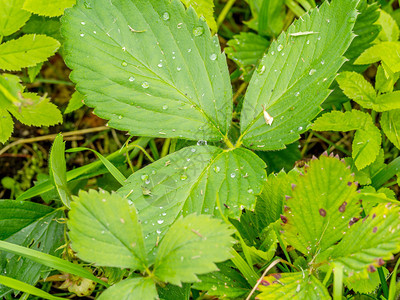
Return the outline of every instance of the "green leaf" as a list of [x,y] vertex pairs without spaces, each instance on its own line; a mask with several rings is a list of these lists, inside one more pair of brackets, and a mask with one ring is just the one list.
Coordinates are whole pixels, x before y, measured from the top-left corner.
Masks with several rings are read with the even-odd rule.
[[31,14],[28,12],[22,9],[23,4],[25,0],[0,0],[0,36],[8,36],[19,30],[28,20]]
[[353,110],[344,113],[337,111],[332,111],[331,113],[327,113],[323,115],[314,122],[313,130],[320,131],[348,131],[357,130],[353,142],[353,151],[352,156],[357,167],[360,170],[366,167],[375,161],[378,154],[379,154],[381,142],[381,135],[379,129],[374,124],[370,115],[366,113],[357,110]]
[[98,299],[101,300],[117,299],[130,300],[140,299],[143,300],[153,300],[158,299],[158,295],[155,284],[151,278],[142,278],[132,278],[124,280],[118,283],[105,291],[101,295]]
[[71,197],[71,193],[68,187],[67,182],[66,170],[65,151],[65,144],[63,141],[63,137],[60,133],[55,139],[52,146],[49,159],[49,171],[51,180],[53,183],[63,204],[70,209]]
[[83,100],[84,100],[84,96],[77,91],[75,91],[72,96],[65,111],[64,110],[64,114],[67,114],[79,109],[80,108],[84,105]]
[[[56,249],[61,245],[63,238],[64,226],[55,220],[63,217],[63,213],[59,210],[58,211],[38,204],[26,202],[21,203],[14,201],[2,200],[0,203],[0,218],[2,227],[2,234],[1,249],[6,244],[11,245],[15,247],[22,246],[22,250],[26,247],[37,250],[35,253],[41,254],[40,252],[56,255]],[[17,253],[0,251],[0,273],[5,274],[15,279],[20,280],[29,284],[35,284],[43,275],[45,278],[50,271],[40,263],[27,257],[21,258],[21,253]],[[0,286],[0,298],[10,293],[10,289],[4,286]]]
[[376,100],[376,93],[373,87],[361,74],[354,72],[342,72],[336,79],[339,84],[339,86],[347,97],[356,102],[362,106],[368,108],[372,108],[372,107]]
[[198,281],[196,274],[203,274],[218,270],[215,263],[225,261],[231,257],[230,250],[234,242],[231,234],[235,232],[219,219],[213,219],[207,215],[198,215],[192,214],[182,218],[178,218],[165,235],[160,244],[154,265],[154,274],[163,281],[171,283],[179,286],[184,282],[191,282]]
[[165,230],[182,214],[187,215],[194,212],[198,214],[214,214],[220,217],[220,210],[225,216],[239,217],[242,208],[254,208],[256,195],[260,193],[266,176],[264,169],[265,165],[260,158],[250,151],[242,148],[227,151],[211,146],[194,146],[179,150],[136,172],[127,179],[127,183],[117,193],[129,198],[138,210],[145,235],[149,235],[145,242],[149,249],[153,248],[157,238],[156,229],[161,235],[165,234]]
[[377,23],[382,27],[381,31],[378,36],[377,40],[382,42],[385,41],[393,42],[398,41],[399,37],[399,28],[396,22],[391,15],[383,10],[380,10],[380,16]]
[[40,72],[43,65],[43,63],[40,63],[35,66],[31,67],[28,68],[28,74],[30,82],[32,83]]
[[[344,278],[344,282],[348,288],[353,290],[354,292],[359,293],[371,293],[375,291],[379,286],[381,284],[378,272],[373,272],[375,273],[369,273],[367,278],[362,277],[358,274],[354,274],[353,276]],[[386,268],[383,268],[385,279],[389,272]]]
[[[77,85],[77,90],[86,96],[85,102],[88,106],[95,107],[95,113],[103,118],[110,119],[109,126],[129,131],[131,135],[182,138],[197,140],[218,141],[226,138],[231,123],[232,105],[232,93],[226,60],[220,49],[218,37],[212,37],[204,20],[200,20],[192,8],[185,11],[183,4],[176,0],[145,0],[113,3],[107,0],[87,1],[80,0],[76,6],[68,11],[62,20],[62,31],[66,39],[65,44],[66,62],[73,70],[71,78]],[[84,5],[90,2],[91,10]]]
[[21,96],[23,100],[15,105],[7,107],[8,111],[17,119],[24,124],[31,126],[51,126],[62,122],[63,118],[61,113],[58,109],[57,106],[50,102],[48,98],[44,97],[40,97],[39,95],[32,93],[22,93]]
[[214,16],[214,0],[181,0],[185,5],[187,7],[191,6],[196,12],[199,17],[202,16],[204,17],[208,25],[213,32],[217,32],[217,25]]
[[80,258],[86,261],[93,262],[99,265],[124,268],[130,268],[143,271],[147,266],[147,257],[141,225],[138,221],[136,211],[134,205],[129,205],[127,200],[122,198],[117,194],[110,194],[105,191],[97,192],[91,189],[88,193],[81,191],[78,197],[73,197],[74,201],[71,204],[71,210],[69,214],[70,220],[68,221],[69,233],[72,243],[72,247]]
[[257,151],[256,153],[259,157],[263,159],[267,165],[267,173],[277,173],[283,170],[288,172],[294,168],[295,163],[301,159],[300,144],[297,142],[289,145],[285,149],[277,151]]
[[[330,93],[328,89],[345,59],[343,55],[349,46],[354,36],[352,31],[356,17],[356,11],[357,1],[335,0],[329,5],[327,1],[322,4],[319,10],[314,9],[311,13],[294,22],[287,32],[280,35],[277,41],[273,42],[268,53],[262,60],[248,87],[241,115],[241,127],[243,143],[248,147],[260,150],[276,150],[285,148],[285,144],[289,144],[300,138],[299,134],[304,132],[312,119],[321,111],[320,105]],[[266,115],[263,111],[263,106],[273,119],[271,125],[267,124]]]
[[219,296],[231,298],[237,298],[241,296],[250,292],[251,286],[247,282],[240,272],[235,269],[232,262],[226,262],[224,263],[216,264],[219,270],[214,272],[203,275],[198,275],[200,281],[194,283],[192,286],[194,289],[207,291],[207,295],[214,296]]
[[12,278],[0,275],[0,284],[2,284],[10,288],[18,290],[26,293],[32,295],[40,297],[43,299],[56,300],[63,300],[64,298],[53,296],[33,286]]
[[367,270],[372,273],[376,271],[376,267],[380,267],[384,264],[383,260],[392,259],[392,254],[397,253],[400,249],[400,223],[399,214],[400,210],[398,206],[381,204],[371,210],[370,214],[362,221],[356,222],[344,236],[337,246],[335,246],[329,256],[329,260],[335,264],[343,264],[345,273],[357,272],[362,272],[366,273]]
[[15,40],[11,40],[0,45],[0,69],[11,71],[18,71],[26,67],[32,67],[47,60],[50,56],[54,55],[60,46],[60,43],[56,40],[50,37],[43,35],[37,35],[33,34],[31,35],[25,35]]
[[76,2],[76,0],[57,0],[49,2],[50,1],[42,0],[25,0],[25,2],[23,6],[24,9],[32,13],[34,13],[40,15],[53,17],[57,16],[61,16],[64,12],[65,9],[73,6]]
[[4,143],[11,137],[13,130],[13,125],[14,123],[11,116],[7,111],[6,109],[0,108],[0,143]]
[[164,300],[177,300],[175,299],[184,300],[190,300],[191,294],[191,284],[184,284],[180,287],[170,284],[168,284],[164,287],[162,287],[158,286],[159,299]]
[[289,299],[298,300],[302,299],[313,300],[325,300],[331,299],[328,291],[317,278],[304,272],[296,272],[294,273],[272,274],[263,278],[259,287],[261,294],[257,295],[257,299],[264,300],[272,300]]
[[280,216],[283,212],[285,201],[285,196],[291,194],[291,183],[294,183],[297,179],[299,175],[298,171],[293,170],[287,174],[285,172],[281,172],[277,174],[270,174],[267,180],[264,184],[264,186],[261,194],[257,200],[255,211],[259,220],[267,225],[276,221],[279,220]]
[[[53,38],[59,41],[63,41],[62,40],[60,29],[61,25],[60,18],[50,18],[42,16],[36,15],[32,15],[30,19],[22,29],[22,32],[26,34],[44,34]],[[63,54],[63,49],[61,48],[59,53]]]
[[323,156],[318,160],[314,160],[310,162],[310,167],[305,169],[306,173],[304,176],[299,176],[292,186],[291,198],[285,202],[284,214],[281,218],[282,220],[283,238],[288,244],[293,246],[299,251],[305,254],[312,256],[325,250],[341,239],[353,217],[358,216],[361,210],[358,201],[357,184],[353,183],[354,179],[346,165],[337,159]]
[[395,73],[400,72],[400,60],[398,54],[400,51],[400,42],[383,42],[373,46],[362,53],[359,58],[355,62],[355,64],[362,65],[367,65],[381,61],[385,70],[389,70],[391,73]]
[[383,131],[390,141],[399,149],[400,149],[400,109],[390,111],[382,113],[382,117],[380,122]]
[[241,32],[240,35],[236,35],[226,43],[230,46],[225,48],[225,52],[229,58],[235,62],[241,69],[246,74],[251,72],[258,64],[266,50],[269,44],[269,41],[261,36],[250,32]]
[[395,84],[399,78],[400,74],[398,73],[394,74],[386,72],[382,66],[383,65],[379,65],[377,69],[377,72],[375,80],[375,89],[381,93],[385,93],[392,92]]
[[259,34],[264,35],[276,36],[276,35],[280,34],[282,30],[284,25],[285,13],[285,2],[280,0],[264,0],[262,4],[260,11],[258,23],[258,30]]

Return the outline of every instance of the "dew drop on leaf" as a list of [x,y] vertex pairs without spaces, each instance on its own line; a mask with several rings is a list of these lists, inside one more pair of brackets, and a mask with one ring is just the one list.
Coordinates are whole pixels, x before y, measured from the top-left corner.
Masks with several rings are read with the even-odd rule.
[[279,44],[277,48],[278,52],[282,51],[284,47],[283,46],[281,43],[280,46]]
[[197,37],[197,36],[201,36],[204,32],[204,28],[200,26],[193,29],[193,35]]
[[164,105],[162,108],[163,110],[167,110],[168,109],[168,105]]
[[126,61],[122,61],[121,65],[124,67],[127,67],[128,65]]
[[235,178],[236,176],[236,174],[235,173],[231,173],[230,176],[231,178]]
[[189,177],[185,174],[182,174],[180,178],[183,182],[185,180]]
[[213,169],[214,169],[215,173],[219,173],[220,171],[220,167],[219,166],[215,166]]
[[143,175],[141,175],[142,182],[143,181],[145,181],[149,179],[149,175],[145,174]]
[[148,82],[143,82],[142,85],[143,88],[145,89],[149,88],[149,86]]
[[309,72],[310,77],[311,76],[316,73],[316,70],[315,69],[311,69]]
[[168,12],[165,12],[162,17],[164,21],[165,20],[166,21],[170,19],[170,16]]
[[164,220],[158,220],[157,223],[161,225],[163,222],[164,224]]
[[254,194],[254,193],[253,189],[248,189],[247,193],[248,192],[250,194]]
[[131,82],[135,81],[135,79],[132,75],[130,78],[129,76],[129,81]]
[[217,55],[214,53],[215,54],[211,54],[210,57],[211,60],[214,61],[217,59]]

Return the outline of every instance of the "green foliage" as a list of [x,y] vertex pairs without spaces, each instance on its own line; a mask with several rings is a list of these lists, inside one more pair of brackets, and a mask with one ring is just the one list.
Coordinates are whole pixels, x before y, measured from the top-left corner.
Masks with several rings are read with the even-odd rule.
[[386,112],[382,113],[381,124],[382,128],[385,134],[394,145],[399,149],[400,149],[400,109],[396,109],[398,110],[393,110]]
[[356,110],[343,113],[338,111],[324,114],[314,122],[313,129],[319,131],[351,131],[356,130],[353,142],[353,151],[352,155],[355,164],[359,170],[364,168],[374,162],[380,150],[381,136],[379,129],[374,124],[370,115]]
[[30,13],[22,9],[25,0],[0,0],[0,37],[8,36],[19,30],[28,20],[30,17]]
[[[263,58],[249,85],[245,98],[241,115],[241,127],[244,145],[253,149],[262,150],[276,150],[285,148],[285,144],[289,144],[299,139],[299,134],[305,132],[310,122],[320,111],[320,105],[329,94],[328,89],[334,78],[335,74],[345,61],[343,55],[353,39],[352,31],[356,17],[355,10],[357,1],[335,1],[329,6],[326,1],[318,10],[314,10],[308,15],[297,21],[271,45],[267,55]],[[263,107],[274,120],[268,125],[264,119]]]
[[131,300],[138,299],[142,299],[151,300],[158,299],[158,294],[154,282],[149,278],[141,278],[139,277],[125,280],[113,286],[107,290],[98,298],[99,300],[118,299]]
[[18,39],[6,42],[0,45],[0,69],[11,71],[18,71],[26,67],[32,67],[46,60],[56,52],[60,46],[60,43],[53,38],[42,35],[25,35]]
[[10,115],[11,114],[21,122],[27,125],[42,126],[47,126],[54,125],[61,122],[62,118],[61,114],[55,105],[49,102],[49,99],[37,95],[33,93],[29,93],[23,92],[24,88],[19,82],[19,78],[14,75],[5,74],[0,76],[0,102],[2,106],[1,110],[5,113],[0,117],[0,127],[6,129],[0,133],[0,142],[5,143],[12,133],[13,125],[13,121]]
[[83,101],[84,99],[83,95],[76,91],[75,91],[72,96],[68,104],[68,106],[64,112],[64,114],[67,114],[79,109],[80,108],[84,105]]
[[76,0],[61,0],[49,1],[51,2],[44,0],[25,0],[23,7],[26,10],[32,13],[33,13],[44,16],[48,16],[53,17],[62,15],[65,9],[73,6],[76,2]]
[[[231,257],[230,250],[233,240],[230,236],[233,232],[228,226],[220,221],[205,215],[197,216],[193,214],[177,220],[169,229],[161,241],[157,240],[153,247],[146,247],[145,240],[148,236],[144,236],[141,222],[133,204],[129,204],[127,199],[121,197],[117,194],[110,194],[104,191],[98,193],[92,190],[88,193],[80,192],[79,197],[75,197],[70,214],[70,219],[68,223],[73,248],[81,259],[104,266],[122,267],[145,271],[149,277],[138,279],[127,279],[113,287],[103,295],[104,299],[111,296],[126,297],[133,291],[141,291],[146,299],[154,299],[155,278],[178,285],[182,282],[192,282],[197,280],[196,274],[202,274],[217,270],[214,263],[223,261]],[[159,235],[160,233],[153,222],[153,231]],[[164,220],[158,220],[158,224],[162,224]],[[148,268],[153,264],[152,271]]]
[[213,32],[217,32],[217,25],[213,15],[214,11],[214,1],[212,0],[182,0],[182,1],[185,5],[187,7],[191,6],[196,12],[198,16],[203,16],[205,19],[208,25]]

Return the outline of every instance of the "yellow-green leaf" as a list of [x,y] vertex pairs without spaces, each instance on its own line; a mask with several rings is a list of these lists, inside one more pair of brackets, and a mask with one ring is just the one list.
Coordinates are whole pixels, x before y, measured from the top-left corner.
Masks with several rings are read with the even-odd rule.
[[32,13],[45,16],[54,17],[59,16],[63,14],[65,9],[73,6],[76,2],[76,0],[54,0],[50,1],[46,0],[25,0],[25,2],[23,6],[24,9]]

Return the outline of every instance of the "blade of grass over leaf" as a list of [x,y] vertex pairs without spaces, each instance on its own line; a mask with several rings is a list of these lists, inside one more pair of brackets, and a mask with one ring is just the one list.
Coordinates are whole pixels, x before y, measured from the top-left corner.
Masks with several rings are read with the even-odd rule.
[[0,241],[0,249],[18,255],[25,257],[34,261],[55,269],[58,270],[92,280],[104,286],[108,287],[108,284],[96,277],[90,272],[82,267],[78,265],[51,255],[47,254],[34,250],[3,241]]
[[[330,5],[326,0],[319,9],[315,9],[298,20],[289,28],[288,32],[280,35],[276,41],[272,43],[267,55],[262,60],[250,83],[245,99],[241,115],[241,128],[242,134],[238,144],[244,143],[244,145],[253,149],[264,150],[276,150],[285,148],[285,145],[296,141],[301,133],[306,131],[310,122],[321,110],[320,105],[330,93],[328,89],[338,71],[345,61],[344,54],[354,37],[352,31],[357,15],[356,8],[358,1],[354,0],[334,0]],[[274,120],[269,126],[263,118],[263,107]],[[299,32],[312,32],[313,34],[294,36]]]

